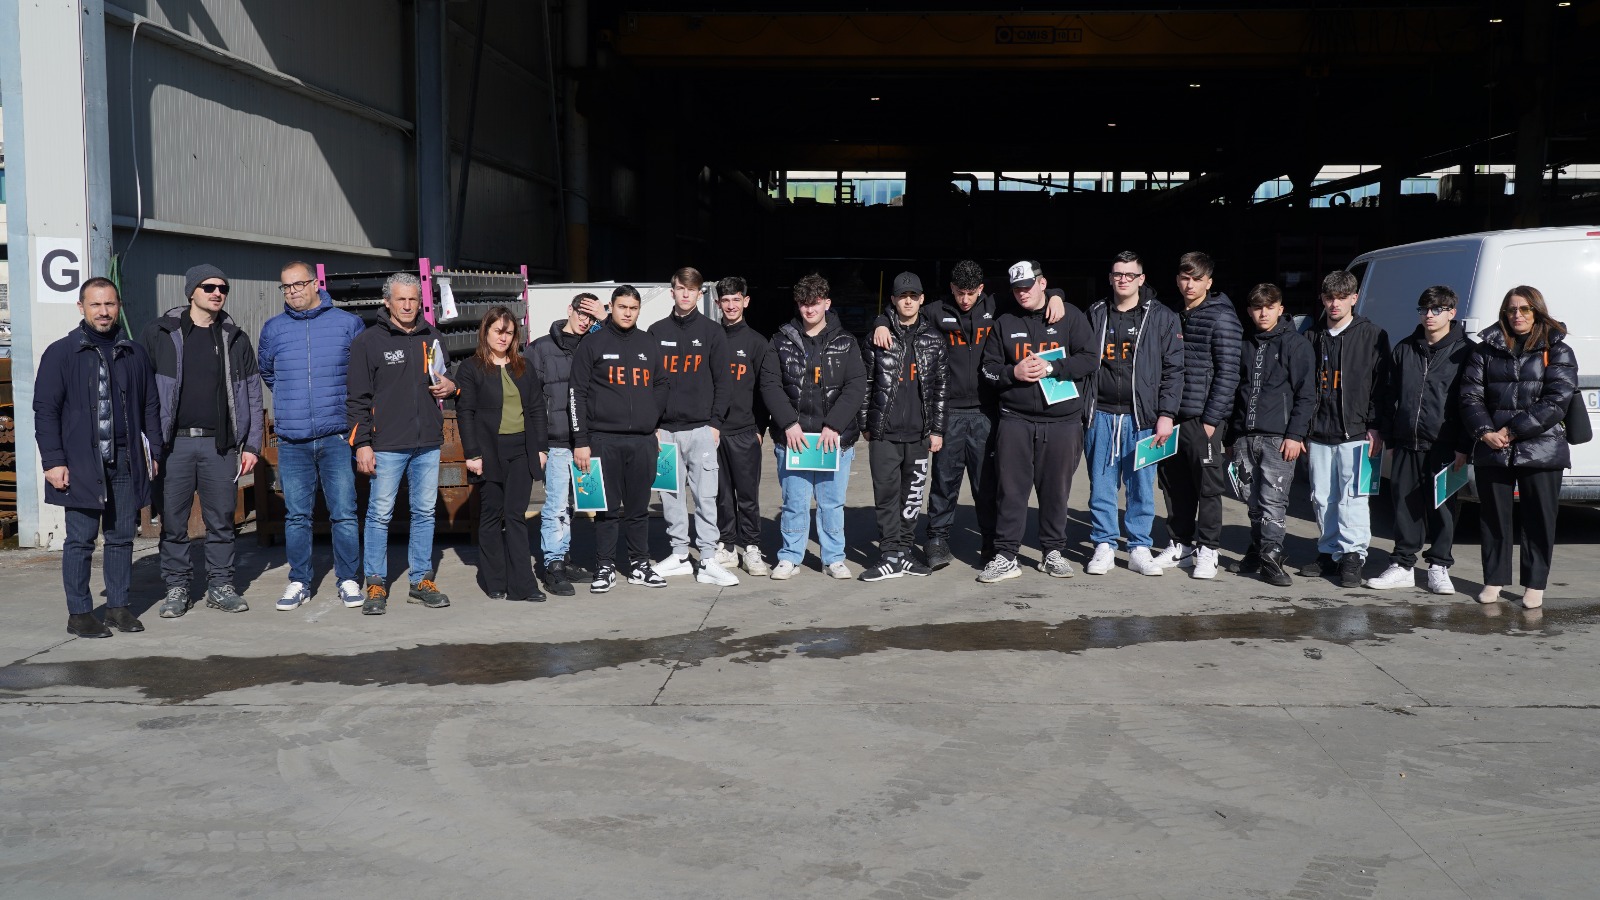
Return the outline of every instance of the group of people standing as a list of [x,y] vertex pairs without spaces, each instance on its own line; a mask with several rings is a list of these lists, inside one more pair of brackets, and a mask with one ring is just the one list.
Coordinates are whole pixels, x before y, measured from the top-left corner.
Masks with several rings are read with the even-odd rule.
[[[206,606],[234,613],[249,609],[233,584],[235,483],[257,465],[263,442],[263,385],[271,388],[289,572],[277,609],[292,610],[311,599],[312,517],[320,488],[331,527],[336,588],[343,604],[379,616],[388,605],[387,539],[402,480],[408,483],[408,601],[436,609],[451,603],[433,580],[433,531],[445,400],[453,398],[470,480],[479,487],[481,584],[491,598],[519,601],[611,590],[619,580],[654,589],[680,574],[717,587],[738,585],[739,575],[792,579],[805,559],[813,503],[823,572],[840,580],[926,576],[953,563],[949,537],[963,483],[971,483],[986,584],[1017,577],[1031,494],[1036,496],[1042,573],[1070,578],[1069,490],[1080,459],[1089,461],[1090,575],[1108,575],[1125,538],[1130,572],[1153,577],[1180,566],[1202,580],[1218,575],[1222,498],[1231,486],[1249,504],[1250,545],[1232,570],[1292,584],[1284,549],[1287,508],[1298,459],[1308,458],[1320,551],[1298,573],[1378,589],[1412,586],[1423,543],[1428,589],[1453,594],[1449,568],[1459,496],[1435,504],[1434,476],[1474,463],[1483,512],[1484,603],[1497,602],[1509,581],[1512,499],[1523,501],[1522,604],[1537,608],[1547,583],[1561,473],[1570,463],[1564,422],[1578,378],[1572,351],[1536,288],[1509,290],[1497,321],[1471,342],[1455,319],[1456,293],[1437,285],[1418,298],[1418,328],[1391,349],[1385,332],[1356,313],[1359,284],[1349,272],[1333,271],[1321,283],[1322,313],[1304,335],[1290,324],[1277,286],[1259,284],[1248,295],[1249,336],[1203,252],[1178,260],[1178,312],[1156,299],[1137,253],[1121,252],[1111,261],[1110,295],[1083,312],[1065,303],[1035,260],[1009,266],[1006,293],[990,293],[978,263],[954,266],[947,296],[929,304],[918,275],[901,272],[869,340],[860,342],[839,323],[825,278],[809,274],[794,285],[795,316],[768,340],[744,320],[752,297],[741,277],[716,283],[720,322],[699,311],[704,279],[691,267],[673,273],[670,315],[641,330],[639,291],[621,284],[608,300],[582,292],[546,334],[526,345],[514,313],[498,306],[481,319],[476,353],[448,372],[413,274],[390,275],[374,325],[335,307],[305,262],[283,266],[284,311],[262,327],[259,353],[223,310],[230,282],[218,268],[198,265],[185,275],[187,301],[150,324],[136,343],[124,332],[117,286],[95,277],[80,289],[81,326],[45,351],[33,404],[48,501],[67,508],[63,571],[71,634],[93,638],[143,630],[127,607],[137,513],[161,486],[161,617],[179,618],[192,606],[188,519],[197,492],[205,526]],[[844,504],[856,448],[869,442],[879,558],[858,576],[845,562]],[[1363,581],[1370,539],[1367,478],[1388,446],[1397,541],[1386,571]],[[570,560],[575,501],[598,460],[606,505],[595,513],[595,570]],[[770,436],[782,498],[779,550],[770,568],[761,550],[759,494],[764,436]],[[648,554],[648,506],[664,444],[674,444],[675,490],[660,492],[671,551],[659,561]],[[107,614],[95,618],[89,580],[94,542],[104,530]],[[525,515],[537,477],[546,482],[536,567]],[[1156,482],[1166,494],[1168,547],[1153,544]],[[371,479],[364,530],[357,518],[355,472]],[[913,549],[925,503],[928,511],[922,558]]]

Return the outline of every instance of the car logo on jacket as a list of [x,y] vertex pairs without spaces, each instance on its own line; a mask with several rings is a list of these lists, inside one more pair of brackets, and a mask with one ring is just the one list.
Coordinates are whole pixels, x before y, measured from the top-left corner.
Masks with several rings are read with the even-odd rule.
[[387,365],[403,365],[406,361],[406,355],[404,349],[395,349],[397,350],[384,351],[384,358]]

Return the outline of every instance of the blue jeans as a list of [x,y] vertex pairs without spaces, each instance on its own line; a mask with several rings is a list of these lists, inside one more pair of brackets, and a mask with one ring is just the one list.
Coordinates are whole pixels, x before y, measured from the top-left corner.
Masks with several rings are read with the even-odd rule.
[[572,528],[571,465],[573,458],[572,449],[551,447],[548,452],[545,474],[545,498],[540,515],[541,543],[544,564],[548,566],[554,560],[565,560],[570,549]]
[[1152,546],[1151,532],[1155,511],[1155,487],[1158,468],[1154,464],[1134,471],[1135,443],[1154,434],[1154,428],[1136,430],[1133,415],[1119,415],[1096,411],[1086,436],[1085,449],[1090,485],[1091,543],[1117,545],[1120,532],[1118,521],[1118,487],[1126,485],[1127,506],[1124,521],[1127,530],[1129,549]]
[[1311,480],[1311,497],[1320,531],[1317,551],[1331,555],[1337,560],[1347,553],[1366,555],[1371,538],[1368,497],[1354,495],[1359,471],[1359,456],[1365,451],[1365,439],[1333,445],[1311,441],[1307,443]]
[[788,471],[786,465],[786,448],[780,442],[773,442],[782,494],[780,525],[782,543],[777,559],[798,565],[804,558],[809,530],[810,507],[814,496],[817,504],[816,517],[820,553],[824,566],[845,560],[844,529],[844,506],[855,446],[841,450],[838,457],[839,463],[837,472]]
[[410,583],[415,584],[432,575],[432,559],[435,507],[437,498],[440,450],[436,447],[392,452],[376,452],[376,473],[372,476],[364,535],[364,565],[367,578],[386,579],[388,527],[393,513],[401,478],[405,477],[409,485],[410,527],[408,537],[408,562]]
[[352,451],[341,433],[301,441],[279,438],[277,472],[286,508],[284,537],[290,580],[310,586],[314,575],[312,567],[313,517],[317,488],[321,488],[330,517],[336,581],[357,580],[361,577],[360,528],[356,515],[355,480]]

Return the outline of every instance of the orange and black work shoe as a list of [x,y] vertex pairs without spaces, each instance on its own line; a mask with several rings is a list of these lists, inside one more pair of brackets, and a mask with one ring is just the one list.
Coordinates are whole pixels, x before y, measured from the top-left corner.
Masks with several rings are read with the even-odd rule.
[[364,601],[361,608],[363,615],[383,615],[386,611],[388,593],[381,578],[368,578]]
[[429,608],[441,608],[448,607],[450,603],[448,596],[439,591],[432,578],[432,573],[426,573],[421,580],[412,584],[409,591],[408,602],[413,603],[419,603]]

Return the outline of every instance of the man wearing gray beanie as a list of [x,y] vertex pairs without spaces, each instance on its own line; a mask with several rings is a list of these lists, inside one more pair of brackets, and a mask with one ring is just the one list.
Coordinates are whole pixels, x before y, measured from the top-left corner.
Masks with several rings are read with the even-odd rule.
[[255,468],[263,438],[262,384],[252,343],[223,311],[230,285],[224,273],[213,265],[197,265],[185,274],[186,305],[176,306],[146,328],[141,338],[155,367],[165,453],[160,564],[166,592],[158,613],[163,619],[181,617],[190,607],[189,587],[192,577],[188,523],[195,493],[199,493],[206,534],[207,606],[229,612],[245,612],[249,606],[234,588],[234,521],[237,480]]

